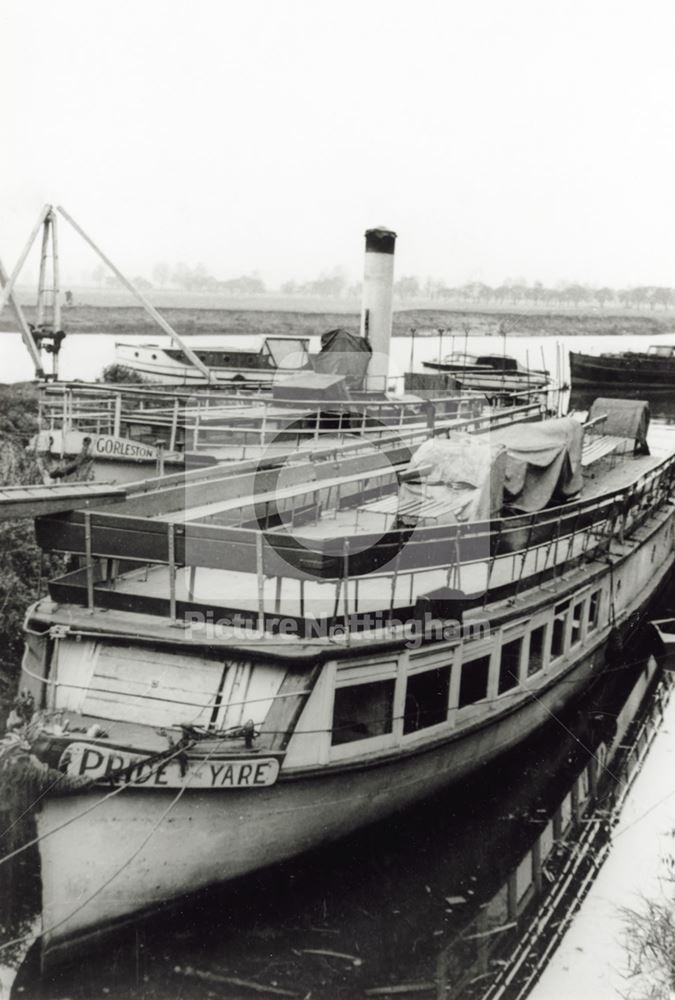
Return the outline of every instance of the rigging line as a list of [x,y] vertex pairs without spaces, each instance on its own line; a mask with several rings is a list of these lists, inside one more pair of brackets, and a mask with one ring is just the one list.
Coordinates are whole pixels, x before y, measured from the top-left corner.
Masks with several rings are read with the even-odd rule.
[[[37,795],[35,799],[29,804],[19,816],[15,818],[12,822],[0,835],[0,840],[4,839],[7,833],[29,812],[38,804],[40,800],[54,788],[58,783],[61,778],[57,778],[53,783]],[[191,727],[202,712],[214,706],[210,704],[203,705],[205,706],[200,706],[190,722],[185,724]],[[174,755],[167,758],[162,758],[161,763],[163,764],[172,759]],[[51,714],[50,718],[60,713],[58,709]],[[0,857],[0,865],[4,863],[4,859]],[[215,703],[216,695],[210,700]],[[156,773],[151,770],[151,774]],[[26,847],[32,846],[27,844]],[[76,735],[72,733],[68,735]],[[142,764],[142,761],[137,762]],[[104,801],[105,798],[99,801]]]
[[7,834],[30,812],[31,812],[44,796],[48,794],[61,780],[64,775],[58,777],[40,793],[36,797],[0,834],[0,840],[4,839]]
[[[41,932],[40,937],[50,934],[61,926],[69,921],[112,883],[134,860],[143,849],[155,833],[161,824],[177,804],[196,774],[195,771],[187,775],[177,793],[155,823],[139,845],[118,869],[86,899],[65,917]],[[31,935],[24,935],[18,938],[0,945],[0,952],[11,946],[22,942],[31,938]],[[225,741],[223,739],[214,747],[204,760],[205,765],[210,758]]]
[[[50,829],[43,834],[32,839],[8,854],[0,858],[0,866],[55,833],[61,830],[96,809],[104,802],[130,787],[131,783],[124,783],[100,798],[79,813],[60,824]],[[162,766],[175,757],[185,752],[186,747],[182,747],[169,756],[162,759],[161,764]]]
[[538,702],[547,714],[587,753],[595,760],[598,765],[605,770],[616,783],[620,781],[619,777],[612,772],[608,766],[604,765],[595,752],[588,747],[556,714],[547,707],[541,698],[531,689],[527,689],[536,702]]

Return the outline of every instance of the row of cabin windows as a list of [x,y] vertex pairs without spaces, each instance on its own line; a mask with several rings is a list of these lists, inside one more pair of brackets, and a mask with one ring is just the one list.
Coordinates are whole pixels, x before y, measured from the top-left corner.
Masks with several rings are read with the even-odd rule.
[[[392,732],[395,683],[394,678],[337,688],[335,692],[332,735],[332,745],[338,745],[383,735]],[[452,666],[448,665],[415,674],[407,678],[403,723],[403,734],[409,734],[444,722],[447,718]],[[570,648],[581,641],[586,597],[575,602],[568,599],[555,607],[552,628],[547,622],[531,629],[526,674],[530,678],[542,670],[546,659],[548,636],[550,631],[550,657],[552,661],[564,654],[568,620],[571,614],[569,644]],[[457,708],[464,708],[487,698],[491,663],[491,654],[462,663]],[[504,643],[501,648],[497,686],[497,695],[508,693],[519,685],[524,636],[520,636]],[[587,634],[598,628],[601,591],[597,590],[588,599]]]

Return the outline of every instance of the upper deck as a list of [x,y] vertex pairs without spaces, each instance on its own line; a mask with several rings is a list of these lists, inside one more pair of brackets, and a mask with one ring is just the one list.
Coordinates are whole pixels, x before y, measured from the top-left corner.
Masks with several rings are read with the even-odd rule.
[[[361,634],[420,616],[420,600],[430,608],[456,597],[464,610],[483,608],[559,578],[568,570],[609,550],[614,540],[624,541],[671,498],[675,459],[670,441],[660,454],[636,456],[610,448],[587,467],[580,497],[537,511],[478,519],[463,518],[467,490],[451,489],[445,504],[422,499],[417,509],[401,510],[400,493],[409,476],[411,450],[429,433],[420,431],[372,443],[360,440],[345,448],[295,452],[287,456],[173,477],[139,488],[115,508],[59,514],[38,519],[37,539],[45,549],[76,554],[82,565],[50,583],[50,594],[56,602],[122,612],[131,619],[165,622],[220,621],[231,631],[239,627],[278,636],[277,651],[283,651],[283,636],[317,633],[319,642],[336,625]],[[601,435],[591,444],[600,454]]]

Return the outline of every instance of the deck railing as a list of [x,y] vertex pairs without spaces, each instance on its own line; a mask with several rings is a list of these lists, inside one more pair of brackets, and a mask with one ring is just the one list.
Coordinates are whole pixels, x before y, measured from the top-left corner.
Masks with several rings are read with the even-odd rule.
[[[312,581],[328,586],[334,596],[333,617],[349,618],[362,612],[364,591],[377,587],[390,614],[414,606],[416,594],[443,585],[463,591],[474,606],[502,596],[516,596],[521,588],[549,581],[581,562],[610,552],[613,543],[627,540],[644,521],[671,498],[675,473],[675,456],[670,456],[629,485],[594,498],[579,500],[539,512],[487,521],[433,527],[395,528],[380,534],[358,534],[359,551],[353,550],[350,538],[341,536],[312,542],[268,526],[238,527],[180,521],[180,515],[161,521],[115,512],[84,512],[40,518],[36,524],[38,542],[44,549],[70,552],[84,558],[84,568],[51,582],[54,598],[94,606],[142,610],[176,619],[206,604],[195,599],[195,579],[200,569],[243,572],[257,578],[258,607],[244,612],[267,624],[277,619],[280,592],[297,594],[298,618],[305,617],[304,587]],[[166,582],[163,597],[125,594],[124,573],[141,564],[166,567]],[[310,507],[323,487],[319,480],[298,488],[298,496],[307,495]],[[276,579],[274,600],[266,592],[266,581]],[[229,613],[236,609],[217,606],[214,613]]]
[[[227,437],[262,446],[287,429],[302,438],[371,431],[379,424],[400,427],[422,422],[430,423],[452,416],[460,419],[483,412],[489,404],[487,398],[481,393],[444,394],[410,400],[364,398],[358,394],[348,400],[306,400],[276,399],[258,392],[182,392],[123,387],[119,390],[103,387],[62,384],[48,386],[41,396],[39,418],[41,429],[45,430],[121,436],[161,438],[171,452],[178,446],[194,450],[207,449]],[[508,398],[508,405],[520,406],[532,398],[533,393],[515,393]]]

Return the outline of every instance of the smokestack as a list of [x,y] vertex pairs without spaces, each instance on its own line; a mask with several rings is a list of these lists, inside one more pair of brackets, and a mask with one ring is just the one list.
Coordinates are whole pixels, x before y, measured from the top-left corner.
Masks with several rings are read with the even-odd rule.
[[384,391],[387,387],[392,318],[393,280],[396,233],[382,226],[365,231],[365,257],[361,325],[361,336],[369,340],[373,353],[367,374],[367,388],[374,391]]

